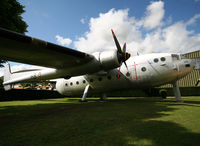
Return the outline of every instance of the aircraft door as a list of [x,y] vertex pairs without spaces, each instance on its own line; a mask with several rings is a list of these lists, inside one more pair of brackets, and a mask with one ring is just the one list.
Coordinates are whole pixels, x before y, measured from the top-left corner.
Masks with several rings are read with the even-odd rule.
[[173,69],[178,72],[179,72],[180,69],[179,68],[180,56],[176,54],[172,54],[171,57],[172,57]]

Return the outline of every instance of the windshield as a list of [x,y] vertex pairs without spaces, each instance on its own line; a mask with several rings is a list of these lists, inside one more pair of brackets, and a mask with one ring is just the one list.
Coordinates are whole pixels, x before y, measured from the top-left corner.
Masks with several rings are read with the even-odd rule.
[[171,54],[172,58],[173,61],[177,60],[181,60],[180,59],[179,55],[175,54]]
[[187,56],[183,55],[181,55],[181,59],[189,59]]

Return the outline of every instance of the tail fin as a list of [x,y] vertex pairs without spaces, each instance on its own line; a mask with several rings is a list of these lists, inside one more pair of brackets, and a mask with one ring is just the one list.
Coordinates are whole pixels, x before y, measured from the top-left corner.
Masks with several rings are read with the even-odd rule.
[[[4,82],[5,82],[11,79],[11,76],[12,72],[11,74],[10,64],[6,64],[4,67]],[[11,90],[12,89],[12,85],[10,84],[6,84],[5,86],[4,84],[4,88],[7,92],[7,90]]]

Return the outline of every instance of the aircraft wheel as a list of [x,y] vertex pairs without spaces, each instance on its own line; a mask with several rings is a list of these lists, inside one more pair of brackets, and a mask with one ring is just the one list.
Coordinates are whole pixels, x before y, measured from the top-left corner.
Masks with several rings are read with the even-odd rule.
[[167,91],[165,90],[160,90],[160,94],[163,99],[166,99],[167,97]]

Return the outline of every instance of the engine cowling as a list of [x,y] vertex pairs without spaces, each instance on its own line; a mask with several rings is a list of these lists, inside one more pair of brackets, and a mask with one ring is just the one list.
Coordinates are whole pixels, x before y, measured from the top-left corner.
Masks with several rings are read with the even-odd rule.
[[100,67],[104,70],[108,70],[116,68],[120,66],[121,65],[121,61],[119,61],[118,54],[116,50],[109,50],[111,51],[98,52],[93,54],[100,64]]

